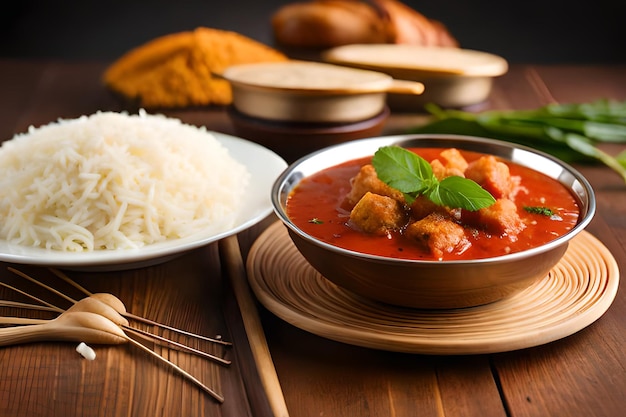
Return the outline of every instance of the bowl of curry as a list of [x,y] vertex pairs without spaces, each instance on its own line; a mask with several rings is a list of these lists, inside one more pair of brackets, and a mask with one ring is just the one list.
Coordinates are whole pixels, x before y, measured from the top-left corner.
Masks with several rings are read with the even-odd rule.
[[278,177],[272,188],[271,197],[275,213],[287,228],[290,238],[303,256],[325,278],[354,294],[381,302],[410,308],[443,309],[469,307],[494,302],[519,292],[547,274],[560,260],[572,239],[587,226],[594,216],[596,204],[593,189],[585,178],[571,166],[547,154],[522,146],[497,140],[457,135],[427,135],[416,134],[361,139],[325,148],[297,160]]

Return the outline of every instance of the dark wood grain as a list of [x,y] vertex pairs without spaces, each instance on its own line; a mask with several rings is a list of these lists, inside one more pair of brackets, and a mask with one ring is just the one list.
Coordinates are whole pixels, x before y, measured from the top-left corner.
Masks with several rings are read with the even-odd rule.
[[[300,417],[377,416],[455,416],[514,417],[575,416],[618,417],[626,407],[626,297],[621,289],[610,309],[594,324],[564,339],[536,348],[490,355],[462,356],[435,356],[400,354],[356,347],[320,338],[287,324],[259,306],[262,321],[290,415]],[[0,416],[184,416],[222,416],[271,415],[250,354],[238,309],[214,244],[160,265],[128,271],[87,273],[68,270],[69,274],[93,291],[111,292],[119,297],[131,312],[206,335],[220,334],[236,343],[233,349],[222,352],[234,362],[229,368],[176,352],[162,352],[223,393],[227,400],[220,405],[171,370],[130,346],[97,346],[97,359],[92,362],[79,358],[73,343],[40,343],[0,348]],[[125,107],[104,89],[100,78],[105,65],[97,62],[82,62],[1,60],[0,65],[0,139],[5,140],[28,127],[103,110],[121,110]],[[474,109],[532,108],[551,102],[589,101],[601,98],[626,99],[626,66],[551,66],[517,65],[497,81],[489,100]],[[597,215],[588,229],[613,253],[621,271],[626,270],[626,186],[616,174],[601,166],[577,166],[594,186],[598,204]],[[185,121],[225,133],[234,133],[223,108],[165,112]],[[397,133],[424,120],[424,114],[396,114],[388,122],[385,133]],[[274,219],[271,215],[266,221],[238,235],[244,257],[257,234]],[[29,273],[50,281],[55,278],[44,268],[24,267]],[[1,265],[0,280],[14,282],[18,279]],[[0,289],[2,298],[16,298],[9,290]],[[616,153],[626,147],[614,146],[605,149]]]
[[[126,414],[132,411],[132,415],[185,415],[240,416],[253,415],[247,391],[259,376],[247,360],[246,339],[238,327],[238,315],[226,301],[231,298],[229,290],[223,279],[216,247],[209,246],[161,265],[121,272],[87,272],[65,271],[68,275],[92,292],[109,292],[121,299],[129,312],[187,331],[212,337],[219,335],[225,340],[234,341],[234,347],[230,348],[203,343],[197,347],[233,361],[229,366],[159,347],[154,349],[227,398],[221,405],[169,368],[131,345],[93,346],[97,353],[95,362],[82,360],[75,351],[76,343],[38,343],[0,348],[0,362],[3,376],[0,380],[0,392],[9,394],[0,405],[0,415],[58,416],[95,414],[114,415]],[[15,266],[21,270],[76,298],[81,296],[43,268]],[[50,294],[25,283],[3,268],[0,272],[1,279],[51,302]],[[195,343],[167,331],[157,333],[188,343]],[[255,396],[256,408],[262,409],[264,398]],[[3,297],[14,299],[20,298],[6,290]]]
[[[494,369],[502,387],[503,400],[512,416],[572,416],[576,415],[617,416],[623,413],[626,401],[618,392],[626,392],[626,351],[623,347],[626,342],[626,304],[621,290],[611,307],[600,320],[580,332],[560,341],[541,347],[497,355],[493,357]],[[626,70],[625,66],[599,67],[540,66],[532,68],[533,76],[538,76],[543,87],[535,95],[559,102],[582,102],[605,98],[624,100],[626,96]],[[591,183],[597,198],[597,214],[587,230],[602,240],[616,258],[621,272],[626,270],[626,188],[619,176],[600,166],[576,166]],[[523,84],[516,87],[507,83],[507,91],[501,91],[503,95],[516,96]],[[626,148],[622,146],[603,147],[609,152],[615,154]],[[522,72],[528,74],[528,68]]]

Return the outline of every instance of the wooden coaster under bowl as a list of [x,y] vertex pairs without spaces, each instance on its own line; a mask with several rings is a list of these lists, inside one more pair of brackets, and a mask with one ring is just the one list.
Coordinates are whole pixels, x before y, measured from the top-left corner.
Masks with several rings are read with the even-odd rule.
[[360,297],[334,285],[310,266],[291,241],[284,225],[278,221],[261,234],[251,249],[247,263],[248,278],[253,291],[261,303],[275,315],[297,327],[322,337],[354,345],[384,350],[423,354],[451,355],[495,353],[533,347],[563,338],[583,329],[601,317],[610,306],[616,295],[619,282],[619,271],[615,259],[606,247],[590,233],[584,231],[572,240],[565,255],[548,275],[520,293],[503,300],[476,307],[446,310],[421,310],[392,306]]

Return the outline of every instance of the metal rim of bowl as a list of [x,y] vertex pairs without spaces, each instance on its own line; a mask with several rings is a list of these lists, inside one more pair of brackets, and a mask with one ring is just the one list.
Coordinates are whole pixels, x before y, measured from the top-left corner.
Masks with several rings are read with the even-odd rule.
[[[272,186],[271,201],[275,213],[279,218],[293,233],[327,250],[356,258],[361,258],[382,263],[430,264],[442,262],[434,260],[418,260],[394,258],[372,255],[338,247],[315,238],[304,232],[291,221],[285,211],[286,198],[293,188],[306,176],[349,160],[372,155],[381,146],[393,145],[417,147],[418,142],[423,147],[450,147],[496,155],[525,166],[534,159],[549,164],[541,172],[558,180],[572,192],[577,200],[581,211],[581,216],[577,225],[565,234],[543,245],[523,251],[495,257],[471,260],[446,260],[445,263],[451,265],[507,262],[531,257],[551,250],[570,241],[573,237],[585,229],[594,217],[596,209],[595,194],[588,180],[577,170],[568,164],[549,154],[529,147],[499,140],[471,136],[447,134],[408,134],[361,139],[327,147],[306,155],[292,163],[281,173]],[[346,159],[341,149],[350,149],[350,158]],[[527,163],[522,162],[521,157],[527,158]],[[493,153],[494,149],[499,149],[501,153]]]

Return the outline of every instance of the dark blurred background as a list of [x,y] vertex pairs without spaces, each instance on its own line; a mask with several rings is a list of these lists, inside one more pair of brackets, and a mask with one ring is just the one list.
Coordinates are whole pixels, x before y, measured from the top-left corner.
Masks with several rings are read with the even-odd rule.
[[[7,0],[0,8],[0,57],[36,57],[77,59],[114,60],[128,50],[159,36],[203,26],[232,30],[273,46],[270,22],[272,14],[289,1],[267,0],[225,0],[220,2],[193,0],[106,0],[102,1],[78,0],[49,1],[37,0]],[[626,63],[626,0],[600,0],[579,2],[542,0],[508,1],[478,0],[407,0],[404,2],[428,17],[439,20],[444,23],[464,48],[477,49],[501,55],[513,63]]]

